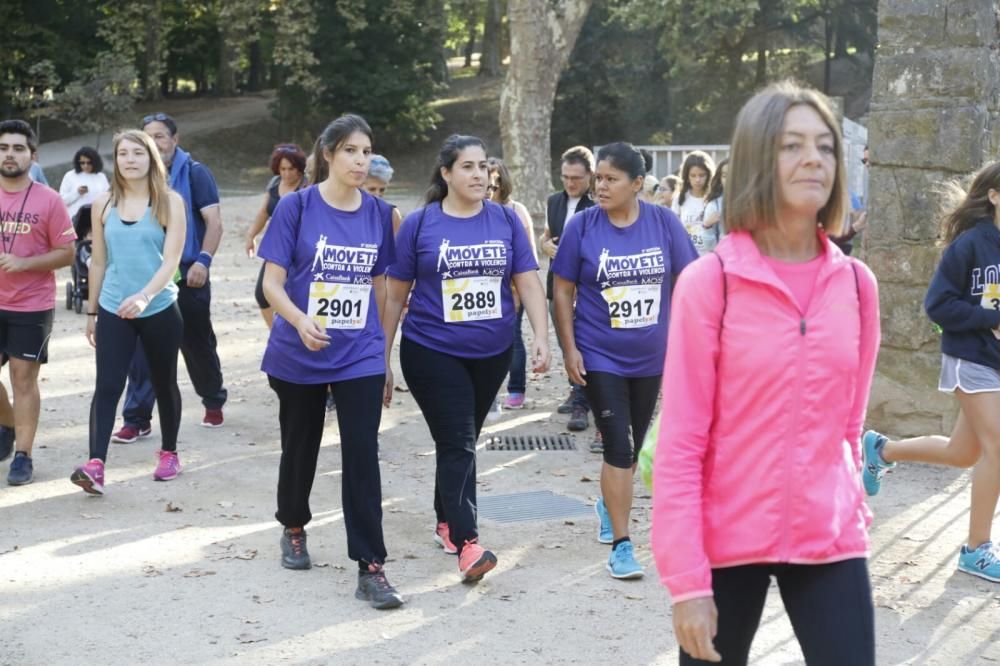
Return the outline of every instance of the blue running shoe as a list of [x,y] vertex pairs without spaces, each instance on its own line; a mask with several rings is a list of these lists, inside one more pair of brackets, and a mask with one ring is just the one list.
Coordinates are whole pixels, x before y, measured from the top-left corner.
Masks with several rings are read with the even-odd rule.
[[26,485],[32,482],[33,478],[33,462],[26,452],[17,451],[11,464],[7,480],[9,485],[14,486]]
[[1000,554],[991,542],[986,542],[972,551],[964,544],[959,555],[958,570],[994,582],[1000,583]]
[[613,532],[611,520],[604,502],[603,497],[600,497],[595,504],[595,512],[599,520],[599,529],[598,542],[604,544],[613,544]]
[[862,437],[862,450],[863,456],[862,479],[866,493],[870,496],[876,496],[880,490],[881,483],[886,471],[895,467],[895,463],[888,463],[881,456],[881,449],[887,439],[884,435],[872,430],[867,430]]
[[612,550],[608,561],[606,567],[612,577],[619,579],[634,579],[643,577],[644,573],[643,568],[634,557],[634,551],[631,541],[624,541]]

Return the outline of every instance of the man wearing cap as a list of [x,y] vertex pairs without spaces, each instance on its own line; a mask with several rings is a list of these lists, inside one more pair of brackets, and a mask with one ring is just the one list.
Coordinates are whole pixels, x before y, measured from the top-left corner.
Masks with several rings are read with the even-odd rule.
[[[179,271],[180,276],[178,302],[184,322],[181,350],[191,381],[205,408],[201,426],[218,427],[223,424],[223,407],[227,398],[217,348],[217,342],[210,316],[211,292],[209,275],[213,257],[221,241],[222,227],[217,186],[211,171],[179,147],[179,137],[175,121],[163,112],[143,117],[141,127],[153,140],[168,171],[169,186],[185,200],[188,226]],[[125,426],[113,435],[112,441],[128,443],[150,435],[152,411],[155,399],[143,350],[139,347],[136,351],[129,374],[129,383],[123,415]]]

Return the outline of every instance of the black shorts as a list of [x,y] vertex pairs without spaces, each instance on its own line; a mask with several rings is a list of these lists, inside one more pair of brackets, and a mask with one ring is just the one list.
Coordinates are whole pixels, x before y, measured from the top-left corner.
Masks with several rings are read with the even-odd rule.
[[263,287],[263,281],[266,264],[266,262],[262,262],[262,264],[256,284],[255,289],[255,298],[260,309],[268,309],[271,307],[264,294]]
[[4,363],[11,357],[39,363],[47,363],[47,347],[53,324],[54,309],[45,311],[33,312],[21,312],[0,310],[0,352],[2,356],[0,364]]

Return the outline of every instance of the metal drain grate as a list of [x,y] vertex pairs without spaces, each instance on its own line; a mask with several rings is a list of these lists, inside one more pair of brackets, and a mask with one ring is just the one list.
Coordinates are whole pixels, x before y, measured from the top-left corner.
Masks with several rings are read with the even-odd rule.
[[485,440],[486,451],[557,451],[576,450],[575,438],[568,435],[551,436],[547,435],[507,435],[490,437]]
[[593,514],[593,507],[579,500],[556,494],[550,491],[536,491],[504,495],[490,496],[480,496],[477,501],[479,517],[506,523],[566,518]]

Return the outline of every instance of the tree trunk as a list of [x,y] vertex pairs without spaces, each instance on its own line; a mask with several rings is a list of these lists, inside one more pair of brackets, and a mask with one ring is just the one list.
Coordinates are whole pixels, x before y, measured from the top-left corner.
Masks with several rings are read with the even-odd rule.
[[216,94],[225,97],[234,95],[236,90],[235,81],[235,71],[232,65],[235,54],[232,45],[234,37],[231,25],[220,25],[219,53]]
[[146,23],[145,51],[140,74],[140,83],[144,101],[157,101],[162,97],[158,79],[162,73],[162,49],[163,33],[162,0],[152,0]]
[[467,19],[468,42],[467,40],[464,52],[465,60],[464,67],[469,68],[472,66],[472,58],[475,47],[477,22],[475,14],[471,14]]
[[259,40],[255,40],[249,44],[249,58],[248,89],[252,92],[257,92],[261,90],[262,84],[262,71],[263,67],[260,44]]
[[535,223],[536,231],[540,231],[545,219],[545,202],[552,189],[551,152],[550,138],[552,113],[557,85],[593,0],[509,0],[508,15],[511,38],[511,60],[501,97],[500,121],[504,161],[512,175],[515,198],[527,207]]
[[828,95],[830,94],[831,82],[831,53],[833,38],[833,22],[828,14],[824,19],[825,44],[824,53],[824,79],[823,92]]
[[479,76],[495,77],[500,75],[500,64],[501,60],[500,49],[501,40],[500,35],[502,27],[502,13],[500,0],[487,0],[482,47]]

